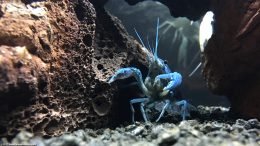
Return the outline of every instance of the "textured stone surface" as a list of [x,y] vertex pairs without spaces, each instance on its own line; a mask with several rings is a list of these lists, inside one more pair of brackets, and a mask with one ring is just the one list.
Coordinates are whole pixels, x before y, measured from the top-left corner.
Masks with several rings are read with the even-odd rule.
[[260,62],[259,58],[260,54],[260,47],[259,43],[260,39],[260,29],[259,25],[260,21],[260,17],[259,13],[260,9],[260,1],[257,0],[253,1],[245,1],[241,0],[237,1],[233,0],[222,2],[217,0],[212,2],[212,9],[215,14],[214,34],[206,46],[203,61],[203,76],[204,76],[208,87],[216,94],[225,95],[229,98],[233,112],[240,116],[247,117],[255,117],[260,118],[259,108],[260,104],[260,96],[259,92],[260,88]]
[[[260,122],[256,119],[244,120],[242,119],[232,120],[226,117],[219,121],[219,117],[225,117],[228,109],[216,107],[199,107],[203,113],[198,112],[200,117],[204,117],[209,120],[196,119],[184,121],[175,124],[171,123],[137,123],[134,125],[121,126],[115,129],[110,129],[108,128],[95,131],[91,129],[79,130],[72,133],[49,139],[43,139],[39,137],[34,137],[32,133],[23,132],[19,133],[15,138],[11,140],[11,143],[16,144],[35,144],[44,146],[47,145],[66,146],[77,145],[82,146],[87,145],[92,146],[101,145],[99,146],[112,145],[132,145],[137,146],[141,145],[154,146],[160,145],[161,146],[175,145],[180,146],[217,146],[215,145],[224,146],[228,145],[237,146],[256,146],[260,145]],[[7,143],[7,139],[2,139],[2,143]],[[219,113],[218,116],[214,115],[215,113]]]
[[128,110],[128,106],[122,106],[114,95],[116,86],[109,86],[106,82],[115,70],[121,67],[130,65],[137,66],[145,63],[144,55],[136,41],[129,37],[120,22],[120,21],[105,12],[101,3],[92,3],[87,0],[69,1],[65,0],[57,1],[56,0],[38,1],[25,0],[21,1],[5,1],[0,3],[0,110],[0,136],[13,136],[21,130],[26,130],[32,132],[36,135],[41,135],[47,137],[60,135],[61,133],[73,131],[80,128],[97,128],[120,122],[117,118],[119,111]]

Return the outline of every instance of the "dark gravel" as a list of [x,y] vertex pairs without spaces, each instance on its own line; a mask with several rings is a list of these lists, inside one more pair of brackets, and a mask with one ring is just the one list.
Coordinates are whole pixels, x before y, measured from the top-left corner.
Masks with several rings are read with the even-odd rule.
[[[37,144],[37,146],[82,146],[86,145],[93,146],[105,146],[109,145],[114,146],[125,146],[130,145],[139,146],[143,145],[148,146],[155,146],[153,145],[165,146],[172,145],[181,146],[185,145],[190,146],[227,146],[260,146],[260,122],[256,119],[242,120],[244,119],[231,119],[228,115],[228,109],[221,107],[207,107],[199,106],[197,111],[191,115],[197,117],[193,119],[175,123],[144,123],[138,122],[134,125],[123,126],[113,129],[103,129],[95,130],[91,129],[79,130],[72,133],[65,134],[61,136],[48,139],[44,139],[40,137],[34,137],[33,134],[26,132],[19,133],[15,138],[11,140],[11,144]],[[2,138],[1,143],[8,143],[7,139]]]

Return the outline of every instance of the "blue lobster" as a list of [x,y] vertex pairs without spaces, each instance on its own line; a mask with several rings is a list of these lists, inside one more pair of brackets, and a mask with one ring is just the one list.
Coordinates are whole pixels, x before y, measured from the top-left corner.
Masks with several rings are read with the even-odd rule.
[[158,47],[158,41],[159,21],[158,17],[156,31],[155,47],[153,48],[149,45],[149,40],[147,39],[149,51],[144,44],[140,36],[136,30],[135,31],[144,49],[147,53],[147,58],[149,63],[148,74],[144,81],[143,80],[142,74],[140,70],[136,68],[132,67],[122,68],[116,71],[114,75],[109,79],[108,83],[112,84],[111,83],[119,79],[125,79],[130,77],[134,77],[137,81],[138,85],[145,96],[141,98],[135,98],[130,101],[130,106],[132,113],[132,122],[135,123],[134,116],[135,111],[133,105],[134,103],[140,103],[140,108],[144,121],[147,122],[148,120],[145,110],[146,105],[154,104],[156,102],[162,102],[163,100],[164,105],[160,109],[161,111],[159,116],[156,120],[157,123],[168,109],[173,106],[178,107],[179,111],[175,111],[180,113],[182,117],[182,120],[185,120],[188,115],[189,117],[189,112],[188,108],[189,104],[185,100],[177,101],[174,98],[174,94],[176,89],[182,82],[182,75],[177,72],[172,72],[166,62],[159,58],[157,53]]

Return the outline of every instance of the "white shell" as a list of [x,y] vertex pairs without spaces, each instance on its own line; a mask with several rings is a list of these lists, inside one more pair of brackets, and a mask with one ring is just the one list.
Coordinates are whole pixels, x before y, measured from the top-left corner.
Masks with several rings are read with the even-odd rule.
[[199,41],[201,52],[204,52],[204,49],[208,41],[211,37],[213,33],[213,27],[212,25],[214,21],[214,13],[212,11],[208,11],[204,16],[200,24],[199,33]]

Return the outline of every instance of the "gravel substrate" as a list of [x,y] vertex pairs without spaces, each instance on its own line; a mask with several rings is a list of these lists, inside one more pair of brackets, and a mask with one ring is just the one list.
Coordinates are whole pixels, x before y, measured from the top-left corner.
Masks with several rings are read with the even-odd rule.
[[[15,138],[11,140],[11,144],[37,144],[37,146],[82,146],[86,145],[93,146],[105,146],[109,145],[116,146],[120,145],[124,146],[131,145],[139,146],[143,145],[148,146],[153,146],[157,145],[164,146],[172,145],[181,146],[185,145],[190,146],[227,146],[241,146],[245,145],[252,146],[260,146],[260,122],[256,119],[242,120],[244,119],[227,119],[227,109],[219,107],[198,107],[199,111],[199,115],[196,115],[201,119],[196,119],[188,120],[176,123],[147,123],[137,122],[133,125],[121,126],[114,129],[110,129],[108,128],[95,130],[91,129],[79,130],[72,133],[68,133],[61,136],[48,139],[44,139],[40,137],[34,137],[33,134],[26,132],[19,133]],[[7,139],[2,138],[1,143],[8,143]],[[219,116],[214,119],[215,115]]]

